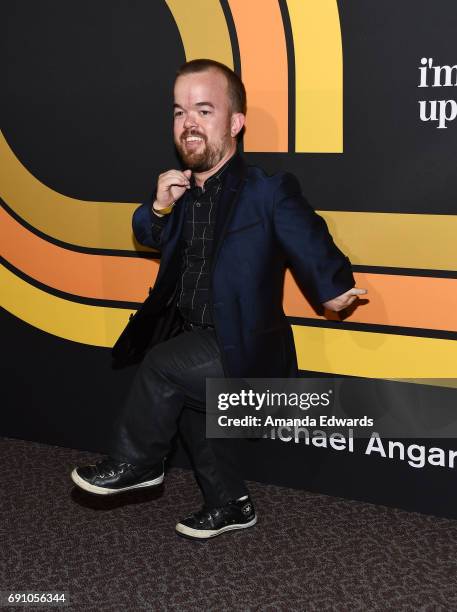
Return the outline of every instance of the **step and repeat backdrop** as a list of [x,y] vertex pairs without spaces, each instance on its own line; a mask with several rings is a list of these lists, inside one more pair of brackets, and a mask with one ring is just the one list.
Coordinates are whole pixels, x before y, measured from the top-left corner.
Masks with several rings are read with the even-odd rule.
[[[352,260],[358,286],[369,289],[368,300],[343,321],[327,319],[312,308],[288,271],[284,291],[284,309],[292,324],[302,376],[346,376],[378,381],[368,394],[354,398],[354,410],[367,415],[372,404],[408,419],[412,436],[399,443],[361,440],[338,450],[323,439],[296,439],[285,431],[272,433],[272,438],[245,444],[246,477],[449,516],[457,516],[457,440],[449,433],[457,416],[457,95],[456,0],[350,0],[63,0],[16,0],[1,6],[2,22],[6,24],[0,147],[1,230],[2,368],[4,373],[0,434],[102,452],[136,369],[113,370],[109,351],[133,311],[144,300],[158,272],[158,255],[134,242],[130,218],[137,205],[152,191],[158,174],[177,165],[172,139],[172,88],[176,69],[186,60],[205,56],[229,65],[242,75],[248,94],[247,128],[242,149],[248,161],[271,173],[284,170],[295,173],[309,202],[326,220],[337,244]],[[430,424],[428,438],[413,439],[417,419]],[[186,460],[179,448],[174,461],[182,465]]]

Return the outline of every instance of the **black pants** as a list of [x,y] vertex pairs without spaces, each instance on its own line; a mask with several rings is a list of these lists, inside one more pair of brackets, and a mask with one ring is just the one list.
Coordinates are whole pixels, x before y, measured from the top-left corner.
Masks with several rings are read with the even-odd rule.
[[158,463],[169,453],[172,440],[178,430],[190,454],[198,482],[202,490],[206,505],[216,506],[247,494],[247,489],[241,477],[237,459],[236,440],[206,439],[205,388],[206,378],[224,378],[219,349],[213,329],[196,328],[191,331],[183,331],[176,336],[152,348],[146,355],[138,371],[116,428],[116,438],[112,448],[112,456],[132,463],[152,465]]

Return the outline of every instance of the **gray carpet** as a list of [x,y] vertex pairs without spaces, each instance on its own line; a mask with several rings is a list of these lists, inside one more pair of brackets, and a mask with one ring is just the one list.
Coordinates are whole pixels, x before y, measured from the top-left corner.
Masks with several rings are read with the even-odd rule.
[[174,532],[175,521],[201,505],[201,498],[191,472],[174,468],[168,472],[163,490],[106,498],[94,497],[74,489],[68,475],[73,466],[97,458],[89,453],[18,440],[0,439],[1,483],[0,570],[1,590],[38,591],[68,591],[72,603],[66,609],[86,611],[250,611],[414,611],[457,610],[457,521],[423,515],[285,488],[249,483],[259,516],[258,526],[243,532],[229,533],[203,544],[179,538]]

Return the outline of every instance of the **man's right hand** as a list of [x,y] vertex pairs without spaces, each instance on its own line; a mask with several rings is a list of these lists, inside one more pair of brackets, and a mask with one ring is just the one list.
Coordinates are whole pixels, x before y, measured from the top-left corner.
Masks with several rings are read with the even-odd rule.
[[170,170],[159,175],[157,186],[156,199],[154,203],[154,208],[158,210],[167,208],[182,196],[186,190],[190,188],[190,178],[192,171],[189,169],[184,171],[174,170]]

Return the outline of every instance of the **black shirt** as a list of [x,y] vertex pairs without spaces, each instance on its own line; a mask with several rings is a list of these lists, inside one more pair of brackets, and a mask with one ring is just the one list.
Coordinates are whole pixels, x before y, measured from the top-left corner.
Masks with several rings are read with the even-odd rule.
[[[209,305],[210,299],[210,272],[213,249],[213,238],[217,207],[224,184],[225,171],[234,157],[233,155],[217,172],[206,180],[203,188],[197,186],[192,175],[191,180],[191,187],[184,196],[184,201],[180,204],[185,206],[184,223],[181,239],[182,245],[182,254],[181,273],[178,285],[178,307],[183,318],[188,321],[202,325],[212,325],[212,319]],[[153,224],[162,230],[169,215],[161,218],[156,217]]]
[[213,249],[213,238],[217,207],[223,185],[225,171],[230,163],[232,157],[218,172],[206,180],[203,188],[197,187],[191,178],[191,188],[186,195],[184,224],[182,237],[183,243],[182,273],[178,289],[178,307],[184,319],[191,322],[206,325],[212,325],[212,319],[209,304],[210,280],[210,271]]

